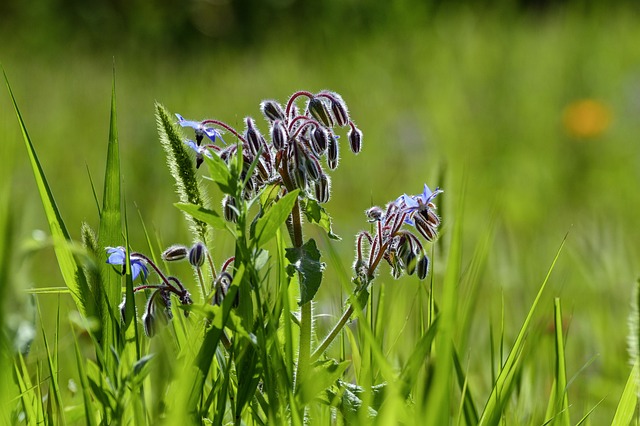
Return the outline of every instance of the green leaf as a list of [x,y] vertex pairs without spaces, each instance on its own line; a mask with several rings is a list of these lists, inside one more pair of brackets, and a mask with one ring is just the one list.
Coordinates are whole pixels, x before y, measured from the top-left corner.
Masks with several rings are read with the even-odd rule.
[[211,178],[225,194],[236,194],[236,183],[232,176],[228,166],[214,151],[211,156],[205,155],[203,158],[208,167],[209,173]]
[[341,240],[341,237],[333,233],[332,226],[332,221],[330,215],[326,211],[316,200],[309,199],[304,202],[305,203],[301,206],[309,223],[314,223],[326,231],[328,238],[335,240]]
[[226,229],[226,223],[224,219],[216,212],[198,205],[187,203],[174,203],[174,206],[193,217],[193,218],[203,222],[217,229]]
[[638,400],[637,395],[639,368],[639,363],[637,360],[630,373],[615,413],[613,420],[611,424],[615,426],[622,426],[631,424]]
[[88,314],[87,306],[90,301],[91,295],[81,267],[74,256],[69,244],[61,243],[61,241],[70,240],[69,235],[59,211],[32,142],[12,91],[7,77],[3,70],[5,80],[21,130],[36,183],[54,242],[54,249],[62,276],[80,312],[84,315]]
[[312,238],[299,248],[286,248],[286,257],[290,263],[287,269],[290,276],[293,276],[296,271],[300,274],[300,300],[299,304],[302,305],[312,300],[318,290],[322,280],[322,273],[326,264],[320,262],[320,253],[314,240]]
[[306,405],[319,395],[318,394],[324,391],[337,382],[351,363],[351,361],[344,361],[339,363],[332,359],[317,362],[312,369],[310,373],[314,380],[307,380],[303,382],[299,389],[300,395],[300,402],[302,405]]
[[275,236],[277,231],[291,213],[300,190],[294,190],[283,197],[278,201],[270,206],[266,211],[263,216],[258,219],[255,226],[255,244],[259,247],[265,244]]

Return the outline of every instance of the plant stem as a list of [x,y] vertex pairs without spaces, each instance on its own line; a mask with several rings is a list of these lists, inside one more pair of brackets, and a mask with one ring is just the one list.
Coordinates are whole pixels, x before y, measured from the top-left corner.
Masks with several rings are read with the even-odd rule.
[[317,349],[311,354],[310,358],[310,362],[314,361],[324,352],[337,336],[347,322],[355,309],[352,303],[343,314],[338,322],[329,333],[325,338]]

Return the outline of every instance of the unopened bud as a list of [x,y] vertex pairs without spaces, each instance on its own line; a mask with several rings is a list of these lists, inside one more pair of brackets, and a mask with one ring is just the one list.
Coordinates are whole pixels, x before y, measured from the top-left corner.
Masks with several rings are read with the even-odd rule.
[[351,127],[347,135],[349,142],[351,150],[354,154],[358,154],[361,150],[362,146],[362,133],[359,129],[355,127]]
[[384,216],[384,212],[380,207],[376,206],[370,208],[365,211],[365,214],[368,218],[368,222],[376,222],[381,220]]
[[268,121],[273,122],[277,120],[285,120],[285,113],[282,107],[277,101],[273,100],[265,100],[260,104],[260,108],[263,114]]
[[330,169],[334,170],[338,167],[339,155],[339,148],[338,144],[337,139],[333,134],[329,134],[329,138],[327,156],[327,163]]
[[316,120],[322,124],[327,127],[333,127],[334,123],[324,102],[320,98],[314,97],[310,99],[308,104],[308,108],[311,114]]
[[427,255],[423,254],[419,259],[416,266],[417,274],[418,278],[422,280],[426,278],[428,274],[429,268],[429,259]]
[[172,245],[163,252],[161,256],[163,260],[171,262],[172,261],[177,261],[185,259],[188,255],[188,247],[181,245]]
[[256,154],[260,149],[262,145],[261,137],[262,137],[256,128],[253,119],[249,118],[246,118],[247,129],[245,133],[245,138],[248,142],[251,153]]
[[323,173],[315,182],[314,187],[315,193],[315,197],[318,203],[325,203],[329,201],[330,197],[330,180],[328,176]]
[[142,317],[143,328],[146,336],[151,338],[155,335],[157,331],[157,327],[155,315],[153,313],[145,312]]
[[286,143],[287,139],[287,133],[286,128],[282,120],[275,120],[271,128],[271,137],[274,148],[279,151],[279,150],[283,149]]
[[430,242],[436,239],[437,233],[436,229],[419,214],[414,216],[414,220],[416,228],[419,232],[426,240]]
[[304,163],[305,169],[311,180],[314,181],[318,179],[322,173],[322,168],[319,162],[311,153],[307,153],[304,157]]
[[198,242],[193,245],[189,251],[188,258],[189,256],[189,263],[193,266],[197,268],[201,267],[204,264],[206,255],[206,248],[202,242]]
[[408,275],[413,275],[416,269],[417,263],[417,258],[416,253],[412,251],[408,251],[403,258],[401,258],[404,268]]
[[222,204],[224,217],[226,221],[234,223],[238,220],[238,212],[235,198],[227,194],[223,199]]
[[316,155],[320,156],[326,151],[328,143],[328,135],[325,129],[320,127],[316,127],[311,133],[311,144],[312,148]]
[[349,121],[349,116],[348,111],[346,105],[341,96],[336,93],[332,93],[331,104],[331,109],[334,117],[338,126],[342,127],[347,125]]

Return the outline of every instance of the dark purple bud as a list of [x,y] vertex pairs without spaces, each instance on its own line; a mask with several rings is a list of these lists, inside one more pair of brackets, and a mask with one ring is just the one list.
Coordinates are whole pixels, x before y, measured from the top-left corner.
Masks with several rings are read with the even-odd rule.
[[222,272],[218,277],[215,283],[215,287],[216,289],[213,298],[212,303],[215,305],[221,305],[228,292],[228,289],[232,281],[232,276],[227,272]]
[[397,257],[406,265],[405,260],[409,257],[413,250],[411,242],[406,235],[401,235],[397,240],[395,249]]
[[198,169],[204,161],[204,158],[202,154],[198,152],[196,155],[196,169]]
[[[424,218],[425,217],[427,222],[432,225],[432,227],[436,228],[438,227],[440,223],[440,219],[436,213],[435,213],[431,207],[430,207],[425,211],[421,212]],[[435,206],[432,207],[435,208]]]
[[274,148],[279,151],[279,150],[283,149],[286,143],[287,139],[287,133],[286,128],[283,121],[279,120],[275,120],[271,128],[271,137]]
[[330,180],[328,176],[323,173],[315,182],[314,187],[315,193],[315,197],[318,203],[325,203],[329,201],[330,197]]
[[149,312],[145,312],[142,317],[143,328],[146,336],[150,338],[154,336],[157,332],[157,328],[156,319],[154,314]]
[[297,188],[299,188],[303,190],[307,187],[307,176],[305,170],[299,167],[294,167],[293,170],[293,176],[294,182]]
[[322,124],[327,127],[333,127],[334,124],[330,114],[325,103],[319,98],[313,96],[310,100],[308,104],[308,108],[311,114],[316,120]]
[[401,258],[404,268],[408,275],[413,275],[416,269],[417,263],[417,257],[415,253],[416,252],[410,251],[405,254],[404,258]]
[[235,198],[229,195],[225,195],[222,201],[222,205],[224,217],[226,221],[234,223],[237,222],[238,216],[238,212]]
[[339,148],[338,144],[337,139],[334,135],[330,134],[329,135],[328,147],[327,156],[327,163],[330,169],[334,170],[338,167],[339,157]]
[[349,142],[351,150],[354,154],[358,154],[361,150],[362,144],[362,133],[359,129],[354,126],[352,126],[349,131],[347,135]]
[[426,278],[428,274],[429,270],[429,259],[426,254],[423,254],[419,259],[417,263],[417,274],[418,278],[422,280]]
[[418,214],[414,216],[415,227],[426,240],[430,242],[436,239],[437,233],[436,229],[429,223],[424,219],[422,215]]
[[246,118],[247,129],[245,133],[245,138],[249,144],[249,148],[252,154],[256,155],[260,149],[262,145],[261,137],[262,137],[256,128],[253,119],[249,118]]
[[188,258],[189,256],[189,263],[196,268],[200,268],[204,263],[206,259],[206,249],[205,245],[201,242],[197,242],[197,243],[193,245],[189,251]]
[[319,162],[311,153],[307,152],[304,156],[304,163],[305,169],[310,179],[313,181],[317,180],[321,176],[322,172],[322,168]]
[[270,122],[274,122],[277,120],[285,120],[285,113],[282,107],[277,101],[273,100],[265,100],[260,104],[260,108],[262,112],[266,119]]
[[329,137],[325,129],[320,127],[316,127],[311,133],[311,146],[313,150],[316,155],[320,156],[326,151],[328,143],[328,139]]
[[170,292],[166,290],[162,289],[160,290],[159,290],[161,298],[162,303],[163,303],[166,316],[167,320],[172,320],[173,318],[173,314],[171,308],[171,303]]
[[161,256],[163,260],[171,262],[172,261],[177,261],[185,259],[188,255],[188,248],[182,245],[172,245],[163,252]]
[[346,104],[341,97],[341,96],[336,93],[332,93],[331,102],[331,110],[338,126],[342,127],[347,125],[349,121],[349,116]]
[[382,220],[384,216],[384,212],[380,207],[376,206],[374,206],[365,211],[366,216],[368,217],[368,221],[371,222],[376,222]]

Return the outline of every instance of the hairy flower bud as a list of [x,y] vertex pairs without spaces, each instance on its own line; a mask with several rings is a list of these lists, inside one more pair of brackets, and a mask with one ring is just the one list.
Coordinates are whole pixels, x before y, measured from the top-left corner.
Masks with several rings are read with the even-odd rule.
[[277,120],[285,120],[285,113],[283,108],[277,101],[273,100],[265,100],[260,104],[260,108],[262,112],[266,119],[270,122],[274,122]]
[[327,127],[333,127],[334,123],[324,102],[320,98],[314,97],[309,100],[308,107],[309,110],[314,119],[315,119],[322,124]]
[[349,142],[351,150],[354,154],[358,154],[361,150],[362,146],[362,133],[359,129],[354,126],[352,126],[347,135]]
[[316,155],[320,156],[326,151],[328,143],[328,139],[329,137],[325,129],[321,127],[316,127],[311,133],[310,142],[311,140],[311,146],[313,150]]
[[151,338],[155,335],[157,331],[157,327],[155,315],[149,312],[145,312],[142,317],[143,328],[146,336]]
[[330,169],[334,170],[338,167],[339,155],[339,148],[338,144],[337,139],[333,134],[329,134],[329,138],[327,156],[327,163]]
[[329,201],[330,197],[330,180],[328,176],[324,173],[319,176],[319,178],[314,182],[315,197],[318,203],[325,203]]
[[412,274],[416,271],[417,261],[417,257],[415,252],[414,251],[410,251],[405,254],[405,255],[401,260],[403,264],[404,268],[408,275],[414,275]]
[[429,259],[427,255],[426,254],[422,254],[417,263],[416,270],[417,268],[417,274],[418,278],[422,280],[426,278],[428,274],[429,268]]
[[271,137],[274,148],[279,151],[279,150],[283,149],[286,143],[287,139],[287,133],[286,128],[283,121],[279,120],[275,120],[271,128]]
[[193,245],[189,251],[188,258],[189,256],[189,263],[193,266],[197,268],[201,267],[204,264],[206,256],[206,248],[202,242],[198,242]]
[[177,261],[185,259],[188,255],[188,247],[181,245],[172,245],[163,252],[161,256],[163,260],[171,262],[172,261]]
[[430,242],[436,239],[437,233],[436,228],[429,223],[421,214],[415,214],[414,217],[415,227],[419,232],[426,240]]
[[256,155],[260,149],[263,145],[263,138],[257,129],[256,129],[254,120],[248,117],[246,119],[247,129],[245,133],[245,138],[249,144],[249,148],[252,154]]
[[334,92],[332,95],[330,105],[331,103],[331,110],[338,126],[342,127],[347,125],[349,121],[349,116],[346,104],[341,97],[341,96]]
[[376,222],[381,220],[384,216],[384,212],[381,208],[377,206],[373,206],[365,211],[365,215],[367,216],[368,220],[368,222]]
[[235,198],[229,195],[225,195],[222,201],[222,205],[224,217],[226,221],[234,223],[238,220],[238,213],[237,206]]

